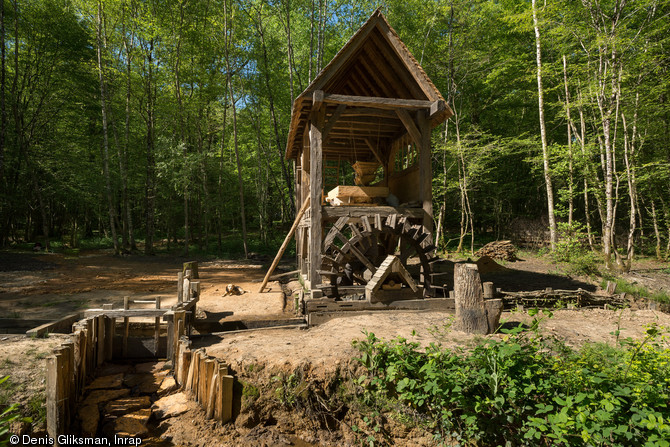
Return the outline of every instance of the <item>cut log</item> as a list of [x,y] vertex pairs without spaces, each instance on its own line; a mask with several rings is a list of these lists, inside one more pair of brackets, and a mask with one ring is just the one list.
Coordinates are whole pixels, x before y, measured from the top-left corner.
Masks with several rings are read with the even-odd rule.
[[481,257],[486,256],[494,259],[498,259],[508,261],[513,261],[517,260],[516,253],[516,247],[508,240],[506,241],[495,241],[487,244],[475,253],[475,256]]
[[487,317],[488,329],[488,333],[494,333],[498,328],[500,324],[500,319],[503,308],[503,303],[502,299],[492,299],[490,300],[485,300],[485,306]]
[[483,296],[483,290],[476,264],[456,264],[454,271],[454,285],[456,317],[456,328],[467,333],[488,334],[488,321]]

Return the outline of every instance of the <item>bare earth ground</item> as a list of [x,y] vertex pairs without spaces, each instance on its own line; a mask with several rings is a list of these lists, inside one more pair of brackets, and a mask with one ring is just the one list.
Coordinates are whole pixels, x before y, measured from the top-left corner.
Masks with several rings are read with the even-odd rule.
[[[300,370],[305,380],[323,384],[356,365],[350,359],[357,354],[350,341],[362,338],[364,329],[386,339],[401,336],[426,344],[436,340],[449,347],[466,346],[475,340],[472,336],[445,328],[451,320],[451,315],[435,312],[404,312],[367,315],[336,319],[308,330],[290,329],[273,329],[206,337],[196,343],[206,347],[208,353],[226,359],[240,382],[254,383],[261,389],[275,389],[276,377]],[[106,252],[92,251],[70,260],[58,254],[0,253],[0,316],[52,319],[107,303],[120,307],[124,296],[135,298],[152,298],[160,295],[164,307],[175,302],[176,275],[185,259],[172,257],[115,257]],[[271,394],[261,401],[266,408],[263,412],[243,400],[236,405],[240,414],[235,423],[218,429],[203,419],[201,410],[194,406],[186,413],[162,423],[158,429],[176,445],[345,445],[354,442],[349,430],[321,430],[304,414],[284,410],[277,397]],[[210,320],[287,318],[293,316],[277,283],[270,283],[271,293],[257,294],[256,290],[265,272],[261,266],[239,261],[200,262],[201,296],[199,307]],[[642,310],[611,311],[592,309],[588,310],[556,310],[552,318],[541,324],[543,334],[557,336],[573,346],[588,342],[614,343],[613,331],[620,325],[622,337],[643,338],[646,325],[654,322],[670,328],[670,316],[656,311]],[[0,334],[0,377],[9,374],[17,392],[10,397],[25,403],[44,392],[44,358],[62,337],[54,334],[46,339],[30,339],[26,337]],[[561,268],[538,257],[528,257],[523,261],[505,264],[507,270],[482,276],[506,290],[533,290],[547,287],[573,289],[580,287],[595,291],[599,287],[587,278],[570,278],[546,272],[557,272]],[[670,276],[662,272],[668,265],[645,261],[630,275],[648,288],[670,291]],[[240,296],[222,297],[229,282],[248,292]],[[503,313],[508,321],[528,322],[530,318],[524,313]],[[411,442],[421,444],[417,434]]]

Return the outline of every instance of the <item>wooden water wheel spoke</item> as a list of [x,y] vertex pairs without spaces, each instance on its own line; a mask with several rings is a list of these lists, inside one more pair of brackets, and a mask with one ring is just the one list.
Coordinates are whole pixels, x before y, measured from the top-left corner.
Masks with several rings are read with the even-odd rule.
[[327,235],[324,240],[323,247],[324,247],[324,253],[333,242],[336,236],[336,232],[341,231],[348,222],[349,217],[340,217],[332,227]]
[[380,214],[375,214],[375,222],[374,220],[375,225],[375,229],[379,231],[382,231],[383,228]]
[[367,216],[365,216],[365,215],[361,217],[361,223],[364,232],[372,232],[372,228],[369,220]]
[[432,294],[430,278],[434,247],[429,233],[420,225],[412,225],[406,216],[391,214],[384,219],[376,213],[373,218],[365,216],[359,219],[349,218],[340,218],[329,231],[327,248],[324,252],[323,265],[331,268],[331,296],[339,297],[337,286],[341,283],[345,287],[349,284],[366,284],[369,278],[374,275],[387,256],[395,254],[404,266],[412,265],[413,278],[417,284],[422,284],[425,296]]

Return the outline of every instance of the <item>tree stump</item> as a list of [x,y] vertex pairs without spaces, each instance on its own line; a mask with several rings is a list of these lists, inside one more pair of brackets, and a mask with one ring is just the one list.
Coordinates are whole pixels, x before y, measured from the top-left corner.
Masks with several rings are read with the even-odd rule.
[[482,285],[476,264],[455,264],[454,273],[454,286],[456,318],[456,329],[469,333],[484,334],[488,333],[489,327],[485,304],[483,298],[483,292]]

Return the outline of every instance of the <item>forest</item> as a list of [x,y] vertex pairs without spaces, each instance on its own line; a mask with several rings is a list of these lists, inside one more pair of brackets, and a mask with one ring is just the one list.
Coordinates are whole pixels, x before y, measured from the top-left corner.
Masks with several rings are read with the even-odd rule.
[[2,247],[38,242],[46,246],[77,247],[84,241],[97,240],[118,252],[170,250],[247,254],[276,246],[295,217],[294,166],[284,158],[292,103],[376,8],[380,8],[456,114],[432,133],[433,194],[437,241],[449,250],[471,252],[482,239],[535,237],[555,251],[575,244],[602,255],[607,266],[627,271],[634,256],[642,253],[666,260],[670,254],[670,2],[666,0],[572,0],[559,2],[462,0],[421,1],[271,0],[1,0],[0,5],[0,229]]

